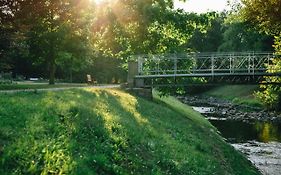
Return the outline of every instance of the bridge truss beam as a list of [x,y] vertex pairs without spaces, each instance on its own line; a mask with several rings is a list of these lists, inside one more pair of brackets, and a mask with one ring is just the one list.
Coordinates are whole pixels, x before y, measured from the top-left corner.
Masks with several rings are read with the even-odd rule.
[[171,79],[183,81],[180,79],[188,78],[188,81],[196,79],[202,79],[203,82],[221,82],[238,83],[242,82],[247,83],[247,82],[256,83],[271,83],[269,82],[264,82],[263,76],[281,76],[281,70],[274,70],[273,59],[281,59],[280,55],[276,55],[272,53],[268,53],[262,52],[258,53],[252,52],[238,52],[234,53],[203,53],[156,55],[137,55],[138,73],[135,77],[135,79],[142,79],[145,84],[153,85],[153,82],[160,82],[164,79]]

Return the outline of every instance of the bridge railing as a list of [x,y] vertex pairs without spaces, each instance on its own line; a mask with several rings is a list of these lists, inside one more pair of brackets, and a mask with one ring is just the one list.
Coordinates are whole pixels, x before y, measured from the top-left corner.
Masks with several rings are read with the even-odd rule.
[[258,74],[265,74],[268,69],[269,65],[273,64],[272,60],[280,57],[280,55],[276,55],[272,53],[264,52],[257,53],[257,52],[236,52],[232,53],[199,53],[177,54],[153,55],[137,55],[138,65],[138,73],[140,76],[159,75],[168,75],[172,74],[177,75],[181,74],[196,75],[205,74],[212,75],[219,74],[223,75],[232,74],[249,74],[253,75]]
[[170,54],[168,55],[146,55],[138,56],[138,69],[139,75],[161,74],[172,74],[187,73],[191,73],[192,68],[195,63],[195,57],[192,56],[194,55],[182,55],[184,54],[178,55]]

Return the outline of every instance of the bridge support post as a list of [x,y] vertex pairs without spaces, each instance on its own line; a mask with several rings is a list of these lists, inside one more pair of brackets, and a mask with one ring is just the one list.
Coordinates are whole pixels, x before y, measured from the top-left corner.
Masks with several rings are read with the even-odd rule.
[[128,73],[127,80],[129,88],[134,88],[135,86],[135,82],[134,78],[137,74],[138,76],[138,62],[134,61],[129,61],[128,64]]
[[140,96],[150,100],[152,99],[152,88],[144,88],[144,79],[135,79],[135,76],[139,74],[139,63],[135,61],[129,61],[128,64],[128,74],[127,78],[128,86],[128,90],[138,96]]

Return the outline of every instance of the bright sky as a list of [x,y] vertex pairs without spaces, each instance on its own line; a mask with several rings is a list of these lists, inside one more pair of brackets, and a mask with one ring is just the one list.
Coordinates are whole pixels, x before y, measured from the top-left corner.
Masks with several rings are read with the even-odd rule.
[[177,1],[179,0],[175,0],[175,5],[174,3],[175,9],[183,9],[188,12],[205,13],[203,12],[212,11],[218,11],[220,12],[224,10],[224,9],[228,9],[227,6],[227,0],[186,0],[188,1],[184,3],[182,2]]

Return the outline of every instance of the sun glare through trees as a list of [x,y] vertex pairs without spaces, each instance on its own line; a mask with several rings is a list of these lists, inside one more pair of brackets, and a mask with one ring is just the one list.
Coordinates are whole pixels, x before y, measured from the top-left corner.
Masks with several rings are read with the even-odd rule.
[[91,0],[89,1],[98,5],[100,5],[102,3],[110,2],[110,0]]
[[256,175],[262,173],[274,175],[280,175],[281,169],[281,76],[281,0],[0,0],[0,175],[16,174],[110,174],[114,175],[133,174],[237,174]]

